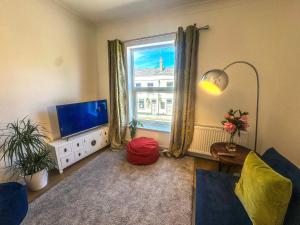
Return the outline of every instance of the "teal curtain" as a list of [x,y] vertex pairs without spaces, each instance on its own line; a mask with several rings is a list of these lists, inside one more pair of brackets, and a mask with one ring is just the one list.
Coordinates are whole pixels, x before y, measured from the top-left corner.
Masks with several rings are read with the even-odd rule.
[[109,134],[109,138],[111,143],[111,147],[115,149],[121,149],[124,147],[127,124],[128,123],[127,118],[127,87],[126,80],[125,57],[125,50],[124,45],[121,41],[117,40],[108,41],[109,68],[109,79],[110,97],[110,101]]
[[197,66],[198,43],[199,37],[199,33],[196,24],[192,26],[188,26],[185,31],[182,27],[178,28],[176,39],[175,79],[176,79],[174,99],[173,119],[172,122],[171,137],[169,149],[169,155],[176,157],[183,157],[192,141],[194,130],[195,102]]

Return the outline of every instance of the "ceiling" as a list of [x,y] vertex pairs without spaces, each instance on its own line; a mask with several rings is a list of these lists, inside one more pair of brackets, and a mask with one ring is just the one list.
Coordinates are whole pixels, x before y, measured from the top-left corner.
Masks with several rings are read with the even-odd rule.
[[94,22],[98,22],[98,23],[111,20],[131,17],[142,14],[150,12],[154,12],[158,10],[164,10],[172,8],[201,0],[53,0],[56,2],[65,7],[86,18]]

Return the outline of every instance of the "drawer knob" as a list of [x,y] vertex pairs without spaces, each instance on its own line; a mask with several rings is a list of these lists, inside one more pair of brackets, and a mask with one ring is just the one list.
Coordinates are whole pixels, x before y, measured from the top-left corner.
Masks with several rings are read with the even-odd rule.
[[69,159],[66,159],[66,162],[69,162]]
[[64,152],[67,152],[67,150],[68,149],[64,148]]
[[79,147],[79,143],[77,143],[77,147]]
[[94,146],[96,145],[96,140],[92,140],[91,145]]
[[81,156],[81,153],[80,153],[77,155]]

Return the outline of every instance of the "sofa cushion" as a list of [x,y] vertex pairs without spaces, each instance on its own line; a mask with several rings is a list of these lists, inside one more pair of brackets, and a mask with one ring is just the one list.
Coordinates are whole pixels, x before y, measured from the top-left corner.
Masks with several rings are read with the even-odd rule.
[[244,163],[240,179],[236,186],[235,191],[236,194],[242,203],[254,225],[282,225],[285,217],[292,193],[292,184],[291,180],[274,171],[271,167],[266,164],[261,158],[257,156],[255,152],[251,151],[247,156]]
[[11,225],[19,225],[27,214],[28,207],[27,196],[27,192],[25,186],[15,182],[8,182],[10,183],[6,183],[0,184],[0,224]]
[[262,159],[271,167],[277,172],[291,180],[293,184],[293,189],[292,196],[290,201],[289,206],[285,219],[284,225],[291,225],[300,224],[300,172],[299,168],[298,168],[288,160],[277,152],[274,148],[270,148],[263,154]]
[[250,225],[252,224],[247,214],[239,200],[236,196],[234,192],[234,188],[238,178],[231,175],[216,172],[212,171],[207,171],[199,169],[196,172],[196,196],[195,219],[195,224],[198,225]]

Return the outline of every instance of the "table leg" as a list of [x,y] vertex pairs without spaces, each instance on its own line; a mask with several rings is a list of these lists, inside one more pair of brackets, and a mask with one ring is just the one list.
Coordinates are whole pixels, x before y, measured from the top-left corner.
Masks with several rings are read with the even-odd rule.
[[222,163],[220,162],[218,162],[218,172],[221,172],[222,170]]
[[228,164],[227,167],[226,173],[229,173],[231,168],[230,164],[229,166]]

